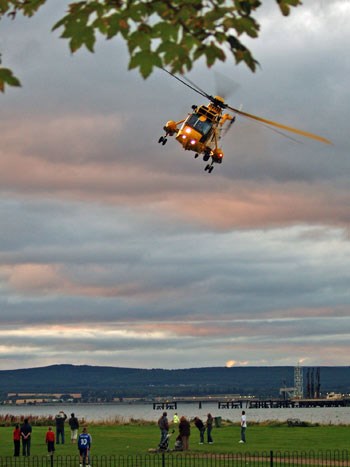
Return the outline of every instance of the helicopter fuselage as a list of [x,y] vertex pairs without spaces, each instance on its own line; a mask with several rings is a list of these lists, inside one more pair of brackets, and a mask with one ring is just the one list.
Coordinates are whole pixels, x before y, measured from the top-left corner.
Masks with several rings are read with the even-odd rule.
[[[187,118],[178,122],[172,121],[168,121],[164,127],[167,136],[175,136],[175,138],[182,146],[186,150],[194,151],[197,158],[199,154],[203,154],[203,160],[207,161],[211,158],[211,165],[206,169],[211,173],[213,163],[221,163],[224,155],[222,150],[217,146],[220,139],[220,135],[223,124],[228,120],[233,120],[232,116],[228,114],[224,114],[220,106],[209,103],[208,105],[192,106],[193,112],[189,114]],[[166,138],[162,137],[159,142],[165,143]]]

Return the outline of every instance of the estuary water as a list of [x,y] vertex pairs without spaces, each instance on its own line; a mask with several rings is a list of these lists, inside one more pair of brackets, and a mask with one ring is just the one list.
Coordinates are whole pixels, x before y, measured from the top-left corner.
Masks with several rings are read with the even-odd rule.
[[[145,403],[85,404],[81,403],[73,404],[66,404],[62,403],[56,404],[13,406],[5,405],[0,407],[0,415],[10,414],[17,416],[55,416],[61,409],[69,416],[73,411],[79,419],[83,419],[87,422],[96,421],[112,421],[116,418],[121,421],[126,422],[132,419],[140,419],[150,421],[157,421],[163,410],[153,408],[153,402]],[[289,418],[297,418],[305,422],[336,425],[341,424],[350,425],[350,407],[335,407],[323,408],[318,407],[314,408],[281,408],[245,409],[248,421],[254,422],[275,421],[285,421]],[[198,402],[177,403],[177,410],[167,410],[169,421],[176,411],[179,416],[184,415],[189,418],[198,417],[205,419],[209,412],[214,417],[220,417],[224,420],[236,422],[240,421],[241,409],[219,409],[217,403],[205,402],[199,409]]]

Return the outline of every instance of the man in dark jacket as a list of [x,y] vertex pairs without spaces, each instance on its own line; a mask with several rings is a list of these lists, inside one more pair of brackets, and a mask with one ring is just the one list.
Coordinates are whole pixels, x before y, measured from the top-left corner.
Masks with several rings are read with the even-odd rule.
[[162,418],[161,416],[158,421],[158,425],[160,429],[161,432],[160,445],[166,440],[168,433],[169,429],[169,425],[167,417],[167,412],[163,412]]
[[194,423],[195,425],[198,429],[200,433],[200,443],[198,444],[203,444],[204,442],[204,437],[205,429],[206,429],[204,424],[201,419],[200,419],[197,417],[194,418]]
[[22,452],[23,456],[30,456],[30,450],[31,440],[32,428],[30,424],[29,423],[28,419],[25,419],[23,424],[21,427],[22,448]]
[[56,415],[55,419],[56,425],[56,444],[60,444],[60,438],[61,440],[61,444],[64,444],[65,440],[64,431],[64,425],[66,418],[67,420],[67,415],[62,411],[61,411]]
[[77,441],[78,431],[79,427],[79,423],[77,418],[74,413],[72,413],[68,423],[70,423],[69,424],[71,431],[71,440],[72,444],[75,444]]

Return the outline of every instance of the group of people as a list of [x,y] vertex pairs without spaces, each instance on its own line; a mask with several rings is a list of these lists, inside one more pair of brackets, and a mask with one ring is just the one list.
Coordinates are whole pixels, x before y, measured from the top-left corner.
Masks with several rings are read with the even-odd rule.
[[[175,442],[175,450],[181,450],[185,451],[189,449],[189,439],[191,432],[191,428],[190,421],[184,416],[178,417],[177,413],[174,413],[173,423],[178,425],[179,432]],[[198,428],[200,436],[200,444],[204,444],[205,431],[207,434],[207,441],[209,444],[213,444],[212,431],[214,419],[209,412],[205,424],[199,417],[195,417],[193,421],[195,426]],[[163,415],[159,418],[158,423],[161,432],[161,436],[159,446],[167,447],[167,442],[169,435],[169,422],[167,416],[167,412],[163,412]]]
[[[178,426],[179,433],[176,439],[174,449],[177,450],[181,450],[185,451],[189,449],[189,439],[191,432],[191,428],[190,421],[184,416],[179,417],[175,412],[173,419],[173,423]],[[194,426],[199,430],[199,444],[204,444],[205,432],[207,433],[207,440],[208,444],[213,444],[212,431],[214,419],[210,413],[209,413],[205,422],[202,421],[198,416],[193,419]],[[169,426],[169,422],[167,416],[167,412],[163,412],[162,416],[159,418],[158,423],[161,433],[159,448],[162,450],[168,450]],[[247,423],[245,411],[242,411],[240,423],[241,431],[241,437],[239,443],[246,443],[246,433]]]
[[20,455],[20,450],[21,442],[22,440],[22,452],[23,456],[29,456],[30,454],[31,440],[32,428],[30,424],[28,419],[25,419],[23,425],[16,424],[13,432],[14,452],[14,456],[17,457]]
[[[77,443],[80,456],[80,467],[84,464],[89,467],[90,461],[90,450],[92,442],[91,435],[87,432],[87,428],[84,426],[82,432],[78,437],[79,421],[73,412],[69,420],[69,424],[71,431],[71,443]],[[32,428],[27,418],[22,425],[16,424],[13,432],[14,452],[15,457],[20,456],[20,448],[22,440],[22,456],[30,456]],[[64,426],[67,416],[62,410],[55,416],[56,430],[56,437],[51,426],[49,426],[45,438],[49,455],[53,456],[55,449],[55,444],[65,444],[65,437]],[[184,416],[179,417],[175,412],[173,419],[173,423],[178,426],[178,435],[175,442],[175,450],[187,451],[189,448],[189,439],[191,432],[191,428],[190,421]],[[193,418],[193,422],[195,426],[199,431],[199,444],[204,444],[205,432],[207,433],[207,440],[208,444],[213,444],[212,431],[214,419],[209,412],[205,423],[198,417]],[[161,432],[159,447],[162,450],[168,450],[169,426],[169,422],[167,416],[167,412],[163,412],[162,416],[158,419],[158,425]],[[246,438],[245,434],[247,423],[245,411],[242,411],[241,420],[241,436],[240,443],[246,443]]]
[[[89,466],[90,462],[90,450],[92,442],[92,437],[87,431],[87,427],[83,427],[82,433],[80,433],[78,437],[79,423],[78,419],[73,412],[70,418],[68,421],[71,432],[71,443],[78,445],[81,466],[84,465]],[[26,457],[30,455],[32,428],[29,422],[29,419],[25,419],[23,425],[16,424],[13,432],[14,452],[14,456],[17,457],[20,455],[20,450],[21,442],[22,440],[22,455]],[[48,453],[51,457],[54,453],[55,449],[55,444],[65,444],[65,421],[68,417],[62,410],[55,416],[56,436],[51,426],[49,426],[45,437]]]

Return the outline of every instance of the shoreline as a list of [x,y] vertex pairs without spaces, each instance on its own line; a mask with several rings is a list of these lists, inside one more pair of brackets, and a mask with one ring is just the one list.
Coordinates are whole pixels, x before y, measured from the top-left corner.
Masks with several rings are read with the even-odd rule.
[[[58,411],[62,410],[69,416],[73,411],[78,418],[96,422],[119,419],[126,423],[132,420],[144,420],[148,422],[156,422],[163,411],[162,407],[155,410],[152,403],[142,403],[120,402],[100,403],[79,403],[69,404],[59,403],[27,405],[0,405],[0,417],[11,416],[39,416],[52,419]],[[248,420],[253,423],[262,423],[269,421],[281,423],[291,418],[297,418],[304,422],[328,425],[350,425],[350,407],[314,407],[312,408],[251,408],[245,409],[248,416]],[[184,415],[190,418],[197,416],[204,418],[209,412],[214,417],[219,417],[223,420],[228,420],[234,423],[240,419],[241,410],[237,408],[218,408],[217,403],[204,403],[200,409],[197,402],[178,404],[176,409],[167,409],[169,419],[172,420],[174,413],[177,412],[179,416]]]

